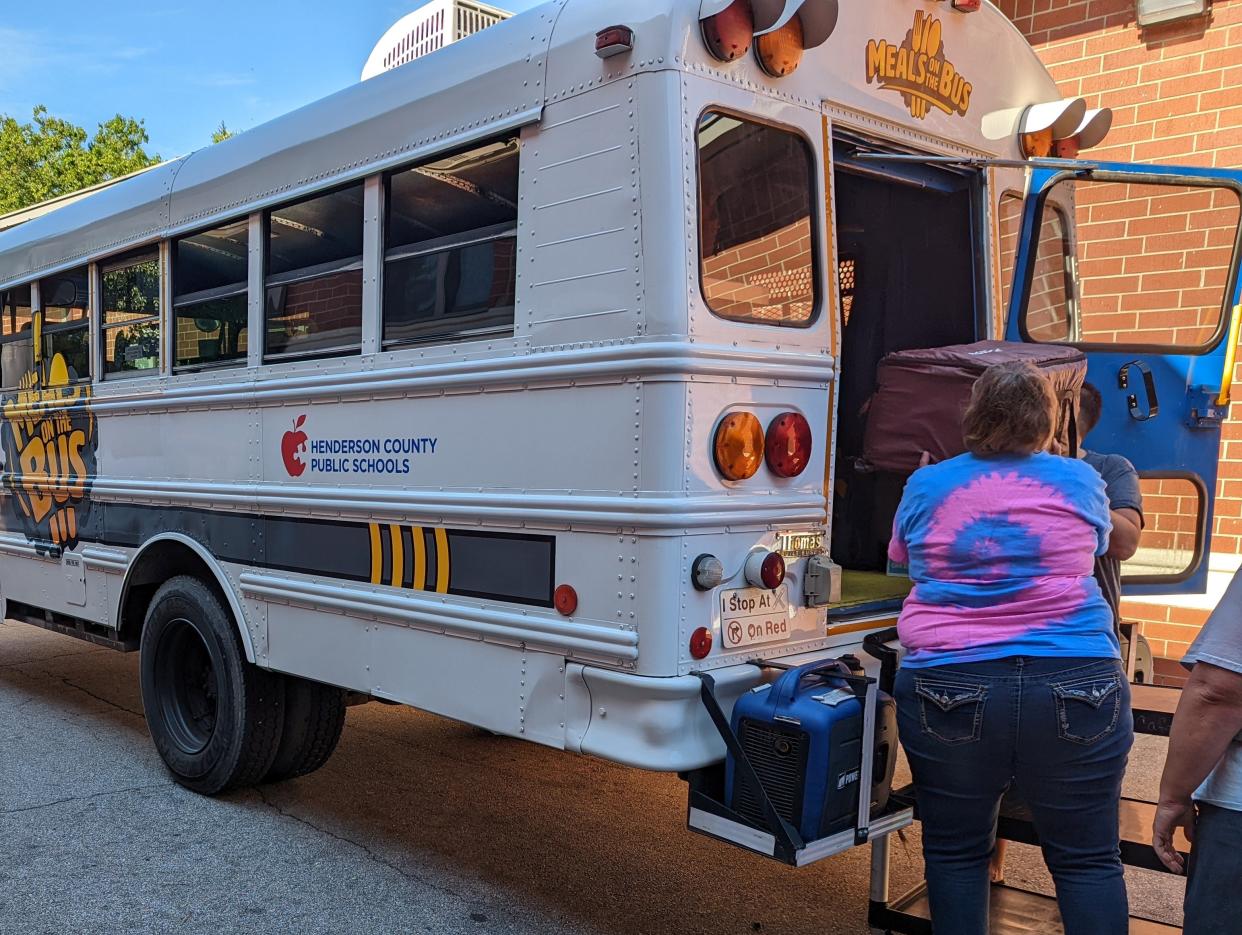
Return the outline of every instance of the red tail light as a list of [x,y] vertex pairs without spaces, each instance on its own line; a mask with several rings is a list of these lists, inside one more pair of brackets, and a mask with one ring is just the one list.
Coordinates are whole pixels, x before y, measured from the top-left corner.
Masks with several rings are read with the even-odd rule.
[[952,5],[954,9],[963,12],[974,12],[981,9],[982,0],[952,0]]
[[711,629],[701,626],[692,633],[689,644],[690,655],[695,659],[703,659],[710,653],[713,642],[713,635]]
[[711,55],[722,62],[732,62],[745,55],[750,48],[754,31],[754,22],[749,0],[735,0],[726,9],[702,20],[702,26],[705,43]]
[[779,414],[770,424],[766,436],[766,457],[769,469],[778,476],[788,478],[799,476],[806,468],[812,451],[812,436],[809,424],[805,417],[795,411]]
[[780,553],[763,550],[751,553],[748,557],[744,567],[744,574],[747,581],[751,586],[774,590],[780,587],[785,580],[786,568],[784,560]]

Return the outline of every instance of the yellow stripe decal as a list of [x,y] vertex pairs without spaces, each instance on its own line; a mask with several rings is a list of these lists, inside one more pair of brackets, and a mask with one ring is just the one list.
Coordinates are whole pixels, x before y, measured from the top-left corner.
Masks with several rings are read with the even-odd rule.
[[434,531],[437,555],[437,570],[436,592],[441,593],[448,593],[450,574],[450,559],[449,548],[446,530],[442,528],[436,528]]
[[382,547],[379,524],[369,524],[371,551],[371,584],[382,584]]
[[416,590],[426,590],[426,550],[423,527],[411,527],[412,539],[414,551],[414,563],[412,588]]
[[389,529],[392,545],[392,578],[391,585],[396,588],[403,588],[404,560],[404,554],[401,527],[397,525],[390,525]]

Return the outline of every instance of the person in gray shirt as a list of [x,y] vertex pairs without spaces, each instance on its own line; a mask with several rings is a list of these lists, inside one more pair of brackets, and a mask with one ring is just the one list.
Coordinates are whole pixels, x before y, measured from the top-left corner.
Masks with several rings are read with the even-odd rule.
[[[1102,454],[1083,448],[1079,455],[1099,473],[1105,482],[1113,526],[1107,554],[1097,557],[1094,575],[1114,614],[1115,627],[1120,627],[1120,593],[1121,563],[1131,558],[1137,551],[1144,522],[1141,488],[1138,472],[1125,457],[1115,454]],[[1079,412],[1079,437],[1086,437],[1099,422],[1102,406],[1100,390],[1088,382],[1081,390]]]
[[[1153,845],[1161,861],[1173,872],[1188,872],[1184,928],[1185,935],[1236,935],[1242,925],[1242,795],[1242,662],[1242,571],[1238,572],[1182,662],[1192,670],[1174,716],[1153,831]],[[1174,834],[1180,826],[1193,844],[1187,867],[1175,845]]]

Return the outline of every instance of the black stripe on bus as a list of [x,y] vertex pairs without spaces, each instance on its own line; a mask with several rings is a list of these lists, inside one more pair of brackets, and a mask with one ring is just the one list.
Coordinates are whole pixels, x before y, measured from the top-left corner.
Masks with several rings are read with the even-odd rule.
[[[79,534],[81,542],[135,548],[160,534],[177,533],[197,541],[219,560],[235,564],[364,582],[372,581],[372,533],[370,524],[327,520],[256,515],[197,509],[96,502]],[[438,567],[445,561],[450,572],[448,594],[551,608],[555,569],[555,538],[550,536],[451,529],[442,530],[448,553],[440,556],[435,528],[401,526],[399,535],[403,553],[399,587],[414,590],[414,536],[422,536],[425,549],[425,592],[436,592]],[[392,585],[393,535],[398,527],[379,523],[381,584]]]

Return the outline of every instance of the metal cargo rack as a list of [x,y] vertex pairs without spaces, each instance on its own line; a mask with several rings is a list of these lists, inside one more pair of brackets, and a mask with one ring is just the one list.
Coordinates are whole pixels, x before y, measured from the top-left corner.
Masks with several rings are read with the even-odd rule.
[[[725,802],[725,768],[723,763],[681,775],[689,783],[688,829],[795,867],[801,867],[873,841],[879,841],[912,823],[914,818],[913,800],[899,794],[892,793],[883,809],[872,811],[871,791],[875,759],[874,748],[879,686],[878,679],[864,675],[836,676],[847,682],[863,706],[863,728],[859,774],[859,803],[853,827],[823,838],[805,841],[789,820],[778,812],[716,697],[714,679],[707,673],[695,672],[702,684],[701,699],[733,759],[742,779],[756,792],[764,822],[755,822],[731,809]],[[864,648],[883,663],[880,680],[890,689],[896,666],[896,653],[870,636]],[[788,670],[795,667],[774,661],[757,661],[750,664],[762,669]]]

